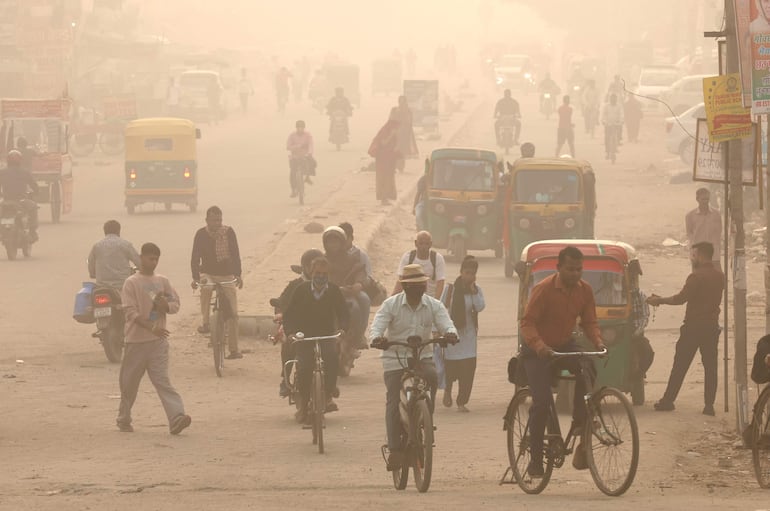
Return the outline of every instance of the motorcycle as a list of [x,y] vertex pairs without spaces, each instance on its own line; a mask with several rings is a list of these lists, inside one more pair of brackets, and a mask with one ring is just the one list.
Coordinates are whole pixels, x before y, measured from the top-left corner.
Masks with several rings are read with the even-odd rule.
[[348,114],[345,111],[337,110],[330,113],[330,133],[329,138],[330,142],[336,145],[337,152],[341,149],[341,145],[349,142]]
[[92,338],[98,338],[103,347],[105,354],[110,362],[117,363],[121,362],[124,343],[124,333],[125,319],[119,292],[115,289],[108,287],[95,287],[92,296],[93,315],[96,323],[97,331],[92,334]]
[[555,97],[552,93],[548,92],[544,92],[541,96],[540,107],[541,112],[545,117],[546,119],[550,119],[550,116],[554,113],[556,105],[555,101],[556,101]]
[[500,147],[504,148],[506,155],[509,154],[509,150],[515,145],[514,136],[514,130],[517,120],[515,115],[503,115],[500,119],[498,138]]
[[21,249],[23,255],[26,259],[31,256],[32,245],[35,241],[30,231],[29,224],[29,216],[23,204],[17,201],[2,201],[0,204],[0,238],[6,250],[7,256],[9,260],[15,260],[19,249]]

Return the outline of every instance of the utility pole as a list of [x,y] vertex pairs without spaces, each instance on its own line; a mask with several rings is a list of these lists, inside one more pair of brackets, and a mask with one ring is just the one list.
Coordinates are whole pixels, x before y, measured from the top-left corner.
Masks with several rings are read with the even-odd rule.
[[[729,208],[735,231],[733,265],[733,282],[734,352],[735,356],[734,369],[736,388],[736,426],[739,434],[744,430],[748,422],[747,336],[746,291],[747,287],[744,222],[743,210],[742,141],[738,139],[727,142],[728,150],[727,173],[730,187]],[[736,28],[736,15],[733,0],[724,0],[726,18],[725,27],[727,43],[727,73],[739,73],[739,59]],[[729,328],[726,323],[723,328]],[[730,271],[725,267],[725,272]],[[729,381],[722,384],[728,385]]]

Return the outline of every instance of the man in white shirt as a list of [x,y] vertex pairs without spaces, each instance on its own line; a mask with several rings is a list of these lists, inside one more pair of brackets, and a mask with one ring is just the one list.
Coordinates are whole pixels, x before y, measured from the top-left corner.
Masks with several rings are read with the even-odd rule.
[[714,249],[713,258],[714,267],[721,271],[720,258],[722,219],[722,214],[717,210],[710,207],[710,191],[706,188],[699,188],[696,192],[696,199],[699,207],[687,213],[685,220],[686,224],[686,231],[690,247],[701,242],[706,242],[711,243]]
[[[415,240],[415,249],[404,253],[401,259],[397,273],[400,278],[403,274],[404,266],[411,264],[418,264],[422,266],[424,274],[428,276],[427,295],[440,300],[444,287],[445,281],[445,262],[443,256],[439,253],[431,249],[432,245],[432,238],[430,233],[426,231],[421,231],[417,233]],[[402,290],[401,281],[397,281],[392,294],[399,294]]]

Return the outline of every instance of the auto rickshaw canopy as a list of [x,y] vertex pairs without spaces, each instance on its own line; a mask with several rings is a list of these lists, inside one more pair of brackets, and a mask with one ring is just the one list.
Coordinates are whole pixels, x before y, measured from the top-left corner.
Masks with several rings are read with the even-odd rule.
[[191,120],[177,118],[145,118],[132,121],[127,124],[125,130],[126,145],[125,156],[127,161],[135,161],[158,160],[162,161],[173,160],[196,160],[196,141],[201,135]]

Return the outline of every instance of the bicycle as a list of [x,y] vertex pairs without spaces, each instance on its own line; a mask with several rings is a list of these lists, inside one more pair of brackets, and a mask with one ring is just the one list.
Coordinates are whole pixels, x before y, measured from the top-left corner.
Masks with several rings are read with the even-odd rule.
[[200,288],[210,287],[214,290],[212,294],[210,305],[212,309],[210,316],[210,343],[213,353],[214,366],[217,377],[222,377],[224,372],[224,365],[227,334],[227,324],[234,314],[231,310],[229,301],[225,299],[220,299],[220,293],[225,285],[236,285],[239,279],[235,278],[229,281],[208,283],[203,279],[199,284]]
[[304,205],[305,181],[306,176],[308,173],[308,159],[305,157],[295,158],[291,157],[290,160],[290,180],[292,189],[298,198],[300,205]]
[[753,416],[751,424],[751,439],[752,461],[756,478],[758,483],[761,488],[766,489],[770,488],[770,386],[765,386],[754,405]]
[[605,125],[605,148],[608,160],[609,158],[613,164],[616,162],[618,143],[619,143],[620,133],[622,126],[612,125]]
[[[305,337],[301,331],[291,336],[293,343],[314,342],[314,365],[311,388],[310,397],[307,407],[307,413],[311,414],[312,434],[312,444],[317,445],[319,454],[324,454],[324,441],[323,434],[326,399],[324,365],[319,342],[336,341],[341,337],[342,332],[329,336]],[[284,375],[286,383],[290,390],[290,404],[297,404],[300,398],[296,380],[296,367],[298,360],[288,360],[284,365]]]
[[[404,346],[412,352],[405,361],[399,357],[399,362],[404,370],[401,380],[402,388],[399,409],[402,429],[400,433],[402,443],[405,447],[402,466],[392,471],[394,487],[398,490],[404,490],[408,482],[409,466],[413,469],[415,485],[420,493],[427,492],[430,486],[432,471],[432,451],[434,444],[434,429],[430,403],[431,399],[430,386],[421,370],[420,355],[426,347],[436,343],[445,348],[448,344],[454,344],[458,341],[439,336],[424,342],[420,336],[409,336],[406,342],[397,342],[384,339],[378,343],[376,339],[371,343],[372,348],[385,350],[393,346]],[[389,453],[387,444],[381,447],[383,457],[387,463]]]
[[[567,456],[575,452],[575,441],[580,438],[584,447],[588,466],[594,482],[600,491],[610,496],[619,496],[626,492],[634,480],[639,460],[639,432],[633,409],[625,395],[615,388],[605,387],[595,389],[590,369],[592,363],[590,359],[606,355],[607,351],[597,352],[554,353],[553,361],[571,357],[578,358],[581,369],[576,377],[582,377],[588,390],[584,398],[586,406],[586,419],[584,424],[572,424],[566,436],[562,437],[555,404],[551,398],[543,445],[544,474],[542,478],[533,478],[526,473],[531,459],[529,428],[529,410],[532,404],[531,393],[527,387],[520,388],[512,398],[504,418],[504,429],[507,433],[507,447],[510,465],[501,479],[499,484],[518,484],[526,494],[539,494],[544,490],[550,479],[554,468],[562,468]],[[558,375],[560,379],[573,379],[573,377]],[[511,480],[505,480],[511,472]],[[624,453],[629,446],[630,454]]]

